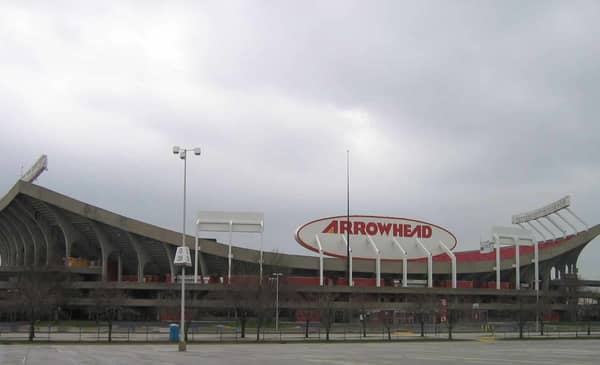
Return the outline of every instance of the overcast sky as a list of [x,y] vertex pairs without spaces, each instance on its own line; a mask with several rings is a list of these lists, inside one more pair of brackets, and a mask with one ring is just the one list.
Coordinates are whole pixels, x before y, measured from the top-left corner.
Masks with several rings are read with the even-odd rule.
[[[346,214],[346,149],[350,150],[351,213],[409,217],[428,221],[450,229],[459,239],[457,250],[478,249],[480,238],[488,239],[492,225],[508,225],[512,214],[536,208],[571,193],[573,210],[591,224],[600,223],[600,41],[600,4],[595,1],[414,1],[304,1],[118,2],[0,1],[0,196],[16,182],[23,165],[26,169],[41,153],[49,155],[49,171],[38,180],[38,184],[111,211],[171,229],[180,230],[183,163],[170,152],[173,145],[202,147],[202,156],[188,159],[189,233],[196,210],[262,211],[265,215],[265,248],[309,254],[292,239],[296,227],[317,217]],[[579,264],[584,276],[600,278],[600,239],[585,248]],[[256,248],[256,240],[237,236],[236,244]]]

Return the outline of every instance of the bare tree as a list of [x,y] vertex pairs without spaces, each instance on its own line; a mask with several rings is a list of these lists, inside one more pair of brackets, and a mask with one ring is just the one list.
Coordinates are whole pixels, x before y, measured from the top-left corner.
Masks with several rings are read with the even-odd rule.
[[113,286],[106,287],[102,287],[95,289],[90,293],[90,297],[94,302],[92,310],[98,320],[102,318],[106,320],[108,324],[108,342],[112,342],[113,323],[117,318],[118,313],[123,311],[125,308],[125,303],[127,296],[125,292]]
[[62,268],[42,269],[34,267],[28,267],[18,275],[13,288],[13,303],[24,312],[29,321],[29,341],[33,341],[35,334],[35,322],[43,316],[51,313],[58,308],[64,299],[64,291],[68,281],[68,277]]
[[249,287],[238,284],[230,284],[225,294],[226,301],[229,307],[235,311],[236,316],[240,323],[241,334],[241,338],[246,338],[246,330],[248,319],[253,310],[254,302],[252,299],[253,294]]
[[460,316],[460,310],[455,307],[454,305],[450,304],[449,304],[447,309],[446,318],[446,324],[448,331],[448,338],[449,340],[453,340],[453,333],[455,325],[458,320]]
[[380,318],[387,332],[387,336],[389,341],[391,341],[391,328],[393,327],[394,323],[394,311],[388,311],[390,310],[381,312],[381,316]]
[[585,298],[582,303],[578,304],[577,314],[578,319],[586,323],[586,331],[588,336],[592,335],[591,334],[591,322],[598,319],[600,315],[600,306],[597,301],[595,302],[589,298]]
[[368,303],[372,299],[364,290],[352,296],[352,302],[354,309],[355,307],[359,314],[359,319],[361,323],[362,333],[362,337],[367,337],[367,317],[369,312],[368,309]]
[[326,340],[329,341],[330,339],[330,332],[332,327],[335,320],[335,311],[334,307],[335,297],[334,293],[327,291],[318,293],[317,304],[319,310],[320,320],[321,326],[325,329],[326,333]]
[[526,298],[521,295],[517,296],[517,324],[519,332],[519,338],[522,339],[524,338],[524,332],[525,328],[530,321],[535,318],[536,313],[538,309],[536,304],[528,302]]
[[424,338],[424,333],[425,321],[433,314],[438,310],[439,304],[435,302],[435,298],[432,294],[424,293],[415,296],[412,306],[413,311],[416,315],[420,325],[420,336]]

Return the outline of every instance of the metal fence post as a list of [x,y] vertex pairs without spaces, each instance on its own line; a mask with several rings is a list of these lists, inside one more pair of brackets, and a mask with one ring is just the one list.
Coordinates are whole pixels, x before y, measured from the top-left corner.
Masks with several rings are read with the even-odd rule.
[[79,332],[79,342],[83,341],[82,340],[82,328],[80,325]]

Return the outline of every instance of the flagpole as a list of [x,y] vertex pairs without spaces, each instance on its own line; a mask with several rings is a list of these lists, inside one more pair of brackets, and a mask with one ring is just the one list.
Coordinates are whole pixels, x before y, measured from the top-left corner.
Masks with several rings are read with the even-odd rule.
[[347,218],[347,228],[346,232],[347,252],[347,272],[346,274],[349,287],[352,286],[351,280],[350,269],[350,240],[349,236],[350,228],[350,220],[349,209],[350,203],[349,180],[349,150],[347,150]]

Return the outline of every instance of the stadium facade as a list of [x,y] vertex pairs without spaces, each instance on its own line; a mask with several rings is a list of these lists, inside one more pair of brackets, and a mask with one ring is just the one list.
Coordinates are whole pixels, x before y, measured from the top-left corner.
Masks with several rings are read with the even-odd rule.
[[[533,245],[506,245],[496,250],[484,247],[480,250],[457,252],[444,252],[426,257],[392,260],[352,259],[353,285],[348,285],[346,260],[338,257],[307,256],[257,250],[233,246],[208,239],[198,239],[198,277],[185,279],[191,294],[188,305],[193,308],[222,309],[228,305],[224,296],[230,284],[241,283],[247,285],[262,272],[265,278],[276,272],[285,272],[283,280],[289,290],[309,296],[325,292],[337,293],[336,305],[340,310],[350,306],[354,292],[370,296],[369,306],[374,310],[395,310],[409,305],[416,296],[428,294],[467,307],[493,313],[516,308],[524,297],[529,303],[539,302],[540,292],[549,299],[549,308],[557,315],[565,317],[573,303],[556,284],[577,274],[577,259],[587,244],[600,234],[600,224],[579,230],[568,221],[571,233],[560,227],[562,234],[556,234],[557,230],[548,230],[546,239],[539,243],[538,291],[534,290],[536,283],[535,253]],[[71,286],[80,292],[68,298],[63,310],[70,310],[73,317],[82,316],[93,300],[86,296],[91,290],[105,286],[121,289],[128,294],[122,304],[135,310],[142,319],[168,319],[164,307],[175,307],[176,298],[169,299],[164,293],[175,293],[178,287],[178,271],[173,262],[176,249],[181,243],[181,233],[138,221],[83,202],[24,180],[19,180],[0,201],[0,289],[9,290],[16,275],[31,268],[64,267],[73,275]],[[294,299],[279,305],[292,318],[301,305]],[[196,237],[186,235],[186,244],[193,249]],[[197,261],[192,249],[192,262]]]

